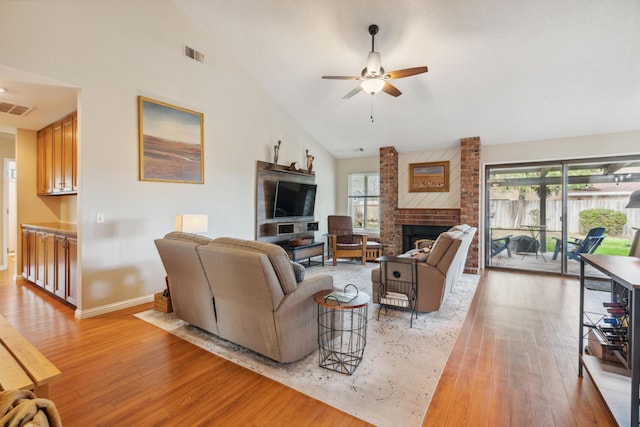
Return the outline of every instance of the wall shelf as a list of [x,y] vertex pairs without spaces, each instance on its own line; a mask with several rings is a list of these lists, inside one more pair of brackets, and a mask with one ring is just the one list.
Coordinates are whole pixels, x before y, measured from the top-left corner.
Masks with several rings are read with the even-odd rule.
[[315,176],[315,172],[311,171],[310,173],[305,171],[302,169],[295,171],[290,169],[290,166],[281,165],[277,165],[269,164],[272,166],[268,169],[271,171],[292,174],[308,176]]

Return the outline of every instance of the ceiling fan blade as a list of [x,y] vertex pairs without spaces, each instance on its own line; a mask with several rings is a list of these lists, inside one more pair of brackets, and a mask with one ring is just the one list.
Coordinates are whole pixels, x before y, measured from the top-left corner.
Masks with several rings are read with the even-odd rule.
[[348,99],[355,95],[361,91],[362,91],[362,88],[359,84],[358,86],[344,96],[343,99]]
[[392,71],[384,74],[384,78],[395,79],[402,78],[419,74],[424,73],[428,71],[428,66],[424,66],[420,67],[416,67],[398,70]]
[[382,89],[382,91],[395,97],[396,97],[402,94],[402,92],[400,91],[394,86],[387,82],[385,82],[385,84]]
[[347,80],[360,80],[360,77],[350,76],[323,76],[320,78],[324,79],[328,79]]

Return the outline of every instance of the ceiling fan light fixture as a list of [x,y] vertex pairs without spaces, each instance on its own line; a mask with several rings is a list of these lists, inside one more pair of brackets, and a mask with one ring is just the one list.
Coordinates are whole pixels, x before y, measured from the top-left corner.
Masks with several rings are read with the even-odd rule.
[[373,78],[369,79],[362,80],[361,86],[364,91],[373,95],[379,92],[385,86],[385,81],[381,78]]
[[367,75],[372,76],[376,76],[380,74],[381,66],[381,61],[379,52],[370,52],[368,55],[367,66],[366,71]]

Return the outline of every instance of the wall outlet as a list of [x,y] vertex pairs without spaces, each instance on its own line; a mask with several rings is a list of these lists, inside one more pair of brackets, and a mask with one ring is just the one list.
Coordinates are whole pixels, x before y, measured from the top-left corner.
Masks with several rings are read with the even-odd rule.
[[98,212],[96,216],[96,223],[100,224],[103,223],[104,223],[104,213],[100,212]]

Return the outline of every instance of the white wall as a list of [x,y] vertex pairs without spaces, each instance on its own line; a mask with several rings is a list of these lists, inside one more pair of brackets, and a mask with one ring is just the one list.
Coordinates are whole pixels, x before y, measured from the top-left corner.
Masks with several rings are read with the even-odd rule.
[[[398,153],[398,207],[404,209],[427,208],[460,208],[460,168],[461,156],[459,147],[453,149],[433,151],[423,151],[404,153]],[[409,165],[414,163],[435,162],[449,161],[449,192],[409,192]]]
[[[88,2],[60,1],[0,2],[0,39],[12,42],[0,44],[0,60],[4,65],[58,80],[79,88],[79,192],[77,211],[80,247],[81,283],[77,316],[83,317],[147,299],[164,287],[164,272],[153,242],[174,227],[176,213],[201,213],[209,215],[209,236],[225,235],[253,239],[255,232],[255,160],[271,161],[274,142],[282,137],[279,163],[298,161],[304,165],[304,151],[307,147],[315,157],[314,166],[318,186],[317,217],[322,218],[334,210],[335,160],[213,43],[193,26],[168,0],[153,0]],[[138,94],[204,113],[204,185],[138,181]],[[185,43],[205,53],[205,64],[186,59],[181,53]],[[104,212],[105,224],[95,224],[96,212]]]
[[640,153],[640,131],[600,135],[580,136],[568,138],[495,145],[482,145],[481,150],[481,164],[495,164],[555,160],[613,156],[636,154]]
[[[336,160],[336,180],[335,185],[336,207],[335,211],[329,214],[344,215],[348,215],[348,176],[352,173],[356,173],[379,172],[379,156],[371,156],[371,157],[340,159]],[[326,226],[326,216],[324,220]]]

